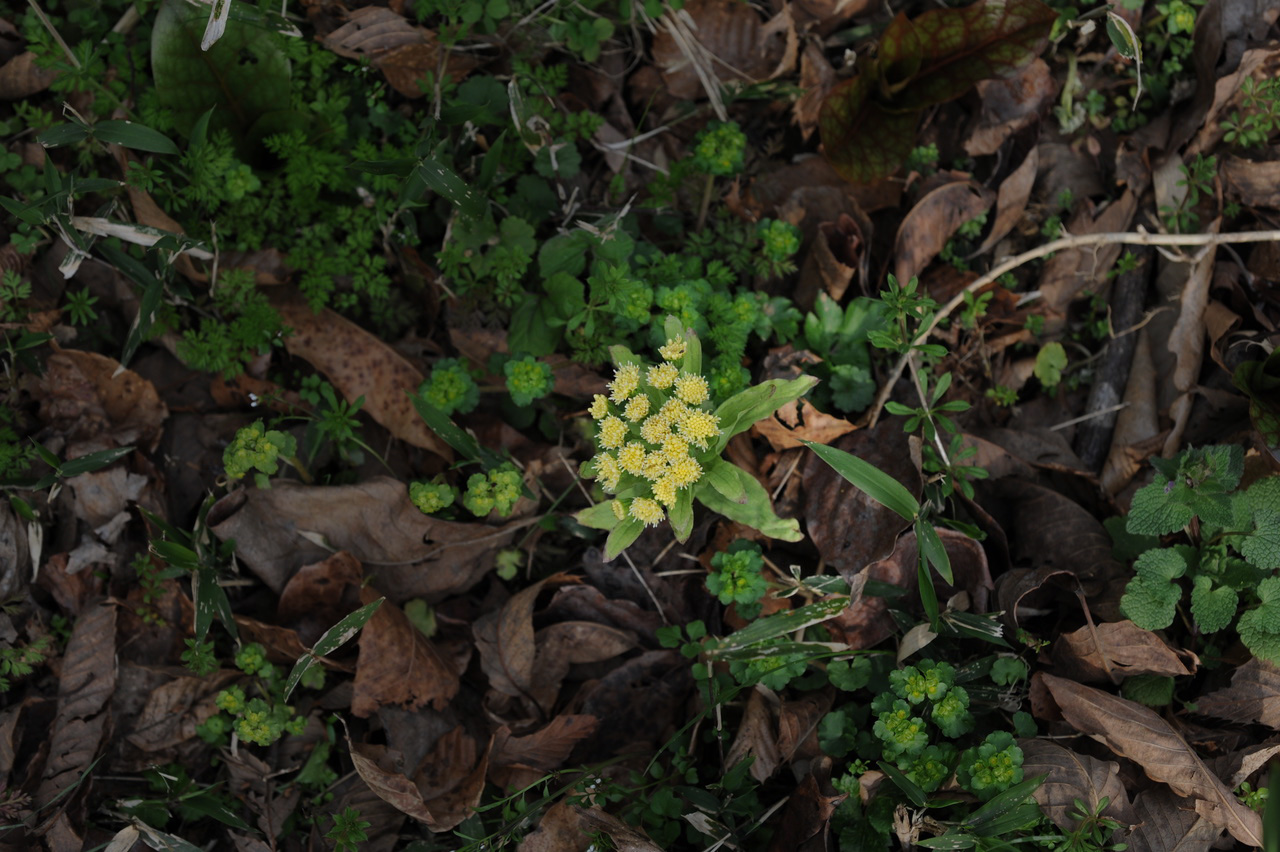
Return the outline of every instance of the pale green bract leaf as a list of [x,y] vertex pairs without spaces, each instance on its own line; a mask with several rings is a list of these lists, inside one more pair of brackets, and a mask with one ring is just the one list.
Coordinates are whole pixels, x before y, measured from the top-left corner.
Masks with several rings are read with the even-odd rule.
[[725,498],[736,503],[745,503],[747,499],[747,494],[739,476],[735,473],[737,469],[735,465],[722,459],[716,459],[707,465],[703,479]]
[[1203,575],[1196,578],[1191,594],[1191,608],[1194,619],[1204,633],[1214,633],[1230,625],[1235,616],[1238,606],[1238,596],[1235,590],[1225,586],[1215,586],[1211,578]]
[[722,403],[715,412],[720,422],[721,435],[712,450],[719,454],[733,436],[745,431],[758,421],[768,416],[782,406],[803,396],[818,383],[818,378],[809,376],[803,376],[793,380],[772,379],[742,391]]
[[744,503],[730,501],[704,480],[697,483],[693,497],[710,509],[733,521],[752,527],[771,538],[787,541],[798,541],[804,539],[796,519],[781,519],[774,513],[768,493],[752,475],[729,463],[730,472],[735,472],[741,486],[747,497]]
[[637,539],[645,527],[643,523],[631,517],[627,518],[614,527],[607,538],[604,561],[608,562],[614,559]]
[[576,520],[582,525],[593,529],[610,530],[617,526],[620,522],[613,509],[613,501],[605,501],[578,512],[575,516]]
[[688,488],[678,490],[675,502],[669,507],[668,518],[677,541],[682,542],[687,541],[692,532],[693,522],[693,514],[692,507],[693,497],[692,490]]

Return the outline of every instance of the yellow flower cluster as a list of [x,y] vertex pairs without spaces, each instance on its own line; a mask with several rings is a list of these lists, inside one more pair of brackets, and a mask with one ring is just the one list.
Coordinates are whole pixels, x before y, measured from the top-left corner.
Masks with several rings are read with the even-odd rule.
[[709,385],[703,376],[681,371],[673,362],[683,357],[688,344],[682,339],[671,339],[658,350],[666,360],[642,373],[638,364],[619,365],[605,395],[597,393],[587,411],[597,422],[597,440],[601,451],[593,459],[596,476],[606,492],[615,493],[626,475],[648,482],[652,496],[637,496],[628,503],[614,501],[613,510],[619,521],[629,516],[651,527],[665,518],[665,507],[673,506],[680,490],[696,483],[703,475],[703,467],[691,453],[691,446],[706,452],[710,441],[720,435],[718,416],[699,407],[710,400]]

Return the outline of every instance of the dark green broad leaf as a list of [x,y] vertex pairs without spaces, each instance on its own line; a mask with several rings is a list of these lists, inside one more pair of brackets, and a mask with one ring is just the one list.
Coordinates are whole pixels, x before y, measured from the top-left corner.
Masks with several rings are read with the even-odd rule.
[[825,100],[819,122],[824,146],[834,166],[849,180],[865,181],[890,174],[912,149],[919,111],[962,96],[981,80],[1014,76],[1043,51],[1058,13],[1037,0],[981,0],[967,7],[933,9],[911,20],[901,13],[882,34],[878,56],[861,61],[856,76],[832,91]]
[[432,157],[424,157],[410,174],[402,192],[402,200],[411,203],[420,200],[428,189],[443,197],[465,215],[477,220],[485,214],[487,204],[484,197],[469,185],[447,164]]
[[119,145],[133,150],[172,155],[181,153],[176,144],[165,135],[147,126],[133,122],[120,120],[108,120],[96,123],[92,128],[93,135],[101,141]]
[[1249,399],[1251,420],[1268,450],[1276,460],[1280,461],[1280,350],[1276,350],[1263,361],[1251,361],[1240,365],[1234,373],[1233,382]]
[[786,541],[799,541],[803,539],[797,519],[782,519],[774,513],[769,494],[755,477],[735,465],[729,464],[727,472],[738,479],[737,486],[729,486],[727,491],[745,493],[745,500],[740,502],[726,498],[718,489],[704,480],[697,483],[694,487],[693,497],[705,506],[731,520],[754,528],[770,538]]
[[206,51],[200,49],[209,15],[207,7],[176,0],[166,0],[157,14],[152,32],[151,53],[154,81],[161,104],[172,111],[177,130],[187,137],[203,114],[213,108],[209,130],[228,129],[242,155],[247,155],[267,135],[304,127],[306,118],[291,108],[291,63],[278,45],[278,37],[265,28],[236,19],[234,14],[227,23],[225,34]]

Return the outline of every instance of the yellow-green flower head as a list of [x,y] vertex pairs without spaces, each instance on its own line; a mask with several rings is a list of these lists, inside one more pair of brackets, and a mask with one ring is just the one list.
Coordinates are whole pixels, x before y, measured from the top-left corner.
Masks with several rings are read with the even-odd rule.
[[688,442],[676,434],[669,434],[662,440],[662,452],[669,464],[674,464],[678,461],[688,456]]
[[613,513],[618,520],[622,520],[625,519],[627,512],[627,508],[623,500],[613,500],[611,506]]
[[622,446],[627,436],[627,425],[616,416],[610,415],[600,422],[599,431],[599,444],[606,449],[616,449]]
[[675,382],[675,393],[682,400],[690,405],[698,405],[709,400],[709,388],[706,380],[700,375],[686,373],[681,375]]
[[674,504],[677,496],[677,487],[673,478],[669,475],[665,475],[654,481],[652,490],[655,498],[662,504],[669,507]]
[[677,430],[682,437],[703,449],[707,448],[707,440],[720,435],[718,417],[707,412],[696,410],[691,410],[678,423]]
[[690,457],[685,457],[672,463],[669,468],[668,476],[678,488],[686,487],[698,481],[702,475],[702,469],[698,462]]
[[639,388],[640,374],[639,366],[635,364],[623,364],[616,369],[614,380],[608,386],[611,392],[610,399],[617,404],[621,404],[629,398]]
[[588,410],[591,417],[596,420],[600,420],[607,415],[609,410],[607,397],[602,394],[595,394],[591,405]]
[[646,380],[653,388],[664,390],[671,387],[678,377],[679,371],[673,364],[665,363],[652,366],[647,371]]
[[624,410],[624,416],[628,421],[635,422],[640,420],[646,416],[649,412],[651,404],[649,398],[642,393],[631,398],[627,403]]
[[666,361],[675,361],[683,357],[687,349],[687,341],[683,338],[672,338],[667,341],[666,344],[659,348],[659,353]]
[[690,412],[688,405],[681,400],[676,398],[666,400],[657,413],[668,425],[674,426],[683,420]]
[[650,417],[641,424],[640,432],[642,439],[651,444],[662,444],[671,433],[671,422],[659,414]]
[[611,492],[617,488],[622,472],[622,468],[618,460],[608,453],[602,452],[596,457],[595,462],[598,477],[605,490]]
[[631,441],[619,450],[617,460],[622,469],[632,475],[639,476],[643,473],[646,454],[645,448],[640,442]]
[[631,517],[643,523],[647,526],[654,526],[661,522],[665,516],[662,506],[655,500],[645,497],[637,497],[631,503],[629,510]]
[[663,475],[666,471],[667,465],[665,457],[659,452],[646,453],[641,475],[645,478],[651,481],[655,481]]

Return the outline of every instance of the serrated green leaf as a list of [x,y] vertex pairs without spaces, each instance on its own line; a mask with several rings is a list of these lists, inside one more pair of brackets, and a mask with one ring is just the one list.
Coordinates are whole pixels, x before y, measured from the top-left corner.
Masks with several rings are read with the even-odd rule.
[[1129,584],[1120,604],[1122,612],[1138,626],[1147,630],[1158,630],[1169,626],[1173,621],[1177,605],[1181,597],[1181,589],[1174,581],[1186,573],[1188,566],[1187,558],[1180,548],[1159,548],[1144,553],[1135,564],[1138,574]]
[[1137,491],[1132,501],[1126,527],[1130,533],[1141,535],[1159,536],[1182,530],[1191,520],[1194,515],[1188,506],[1172,501],[1164,490],[1170,481],[1157,474],[1155,481]]

